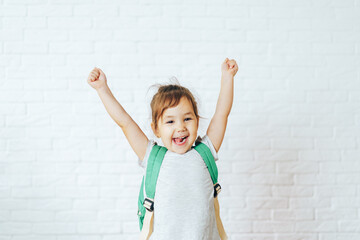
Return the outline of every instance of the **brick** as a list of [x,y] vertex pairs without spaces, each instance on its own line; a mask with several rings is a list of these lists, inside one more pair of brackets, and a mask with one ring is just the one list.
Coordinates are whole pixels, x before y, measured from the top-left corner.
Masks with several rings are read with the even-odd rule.
[[115,209],[116,201],[113,199],[87,199],[83,200],[81,199],[77,199],[73,201],[73,206],[75,210],[85,210],[92,211],[101,207],[102,210],[113,210]]
[[14,128],[8,128],[0,129],[0,135],[3,136],[1,137],[6,139],[13,138],[21,138],[25,137],[25,129],[23,128],[16,128],[12,127]]
[[165,18],[161,16],[154,17],[152,16],[149,17],[145,16],[143,17],[137,17],[138,21],[137,19],[138,24],[144,28],[150,29],[165,28],[181,28],[182,24],[182,22],[180,18],[176,17],[167,17]]
[[[163,12],[163,8],[158,6],[142,5],[123,5],[119,7],[119,15],[122,16],[133,16],[140,17],[147,16],[151,16],[155,17],[161,15]],[[169,6],[167,9],[164,5],[164,9],[165,8],[168,10]],[[179,10],[180,10],[178,6],[176,9]],[[169,13],[170,12],[166,11],[165,12],[169,14]],[[173,16],[175,15],[171,14],[169,15]]]
[[305,150],[300,152],[299,153],[299,158],[300,160],[311,161],[326,161],[324,162],[333,161],[339,161],[341,158],[341,152],[336,150],[320,150],[322,151],[314,150]]
[[184,27],[188,29],[222,29],[224,26],[222,19],[214,16],[208,17],[200,17],[196,16],[198,17],[187,17],[182,19],[181,24]]
[[328,174],[306,173],[297,173],[295,177],[295,183],[303,186],[304,185],[309,185],[307,186],[316,185],[322,188],[322,185],[327,184],[336,184],[336,175],[334,174]]
[[357,145],[356,140],[357,139],[351,138],[338,138],[334,140],[321,139],[317,139],[315,140],[315,144],[317,147],[317,149],[331,149],[335,150],[343,149],[341,150],[348,149],[355,149]]
[[298,158],[298,153],[297,153],[293,151],[283,150],[285,151],[277,150],[276,151],[270,150],[256,150],[255,154],[255,158],[256,160],[265,161],[276,161],[274,162],[282,161],[297,160]]
[[15,116],[10,115],[6,117],[6,120],[5,125],[8,126],[22,126],[20,127],[29,126],[40,126],[49,125],[50,123],[50,116],[41,114],[38,114],[34,115],[19,115],[21,116],[13,115]]
[[94,174],[98,172],[97,168],[99,164],[95,163],[79,163],[73,162],[75,163],[70,162],[68,163],[58,163],[56,166],[56,172],[59,173],[66,173],[64,174],[73,173],[73,174],[77,173]]
[[292,174],[276,174],[256,173],[252,173],[251,176],[251,182],[252,184],[276,185],[293,185],[294,183],[294,178]]
[[288,174],[289,173],[317,173],[319,170],[319,164],[315,162],[304,162],[294,161],[290,161],[288,162],[281,162],[277,163],[277,167],[279,172]]
[[77,226],[72,223],[34,223],[32,227],[32,232],[36,234],[73,234],[77,232]]
[[64,29],[60,30],[50,29],[24,29],[24,41],[29,42],[41,42],[46,41],[44,42],[53,41],[64,41],[69,39],[68,34],[69,36],[68,30]]
[[275,137],[286,137],[290,136],[290,129],[285,127],[251,127],[247,130],[249,130],[249,136],[252,137],[266,137],[270,138]]
[[288,204],[289,205],[287,200],[283,198],[248,198],[247,201],[247,205],[249,209],[270,209],[268,208],[277,209],[283,209],[288,208]]
[[330,138],[334,135],[333,133],[333,129],[329,127],[327,128],[323,127],[315,127],[317,128],[311,127],[297,127],[292,129],[292,136],[302,138],[300,137],[310,138],[308,137],[325,138]]
[[254,114],[258,114],[260,113],[265,114],[265,113],[269,114],[270,113],[274,115],[281,114],[288,114],[291,112],[292,112],[291,106],[287,105],[289,104],[281,103],[274,104],[260,103],[252,103],[250,107],[250,113]]
[[229,219],[233,221],[237,221],[242,220],[240,221],[253,220],[270,220],[271,216],[271,210],[267,209],[257,209],[253,210],[239,209],[231,209]]
[[23,103],[13,103],[7,104],[1,103],[0,106],[0,114],[7,115],[22,115],[26,114],[26,105]]
[[314,195],[314,188],[310,186],[276,186],[272,188],[272,195],[278,197],[288,197],[286,198],[295,197],[310,197]]
[[[72,221],[74,220],[79,221],[96,221],[97,219],[97,212],[96,210],[82,211],[73,210],[71,211],[63,211],[56,213],[56,220],[61,222]],[[84,239],[84,237],[80,236],[76,236],[80,239]],[[89,235],[90,239],[96,239],[95,236],[90,237]],[[68,236],[69,239],[72,239],[76,240],[72,237]],[[63,236],[62,238],[63,240],[68,239]]]
[[70,103],[29,103],[28,106],[28,110],[27,112],[31,115],[38,114],[40,115],[46,113],[47,115],[50,114],[57,114],[66,113],[64,114],[71,112],[72,106]]
[[340,115],[323,115],[325,116],[316,115],[311,117],[314,119],[314,123],[313,125],[317,127],[320,126],[353,126],[355,123],[355,118],[353,114],[351,114],[348,112],[349,113],[344,113]]
[[303,209],[299,210],[293,210],[295,209],[289,210],[276,209],[273,214],[274,220],[279,221],[297,221],[310,220],[314,219],[314,211],[310,209],[308,210]]
[[289,199],[289,208],[294,209],[307,209],[309,210],[315,208],[329,208],[332,206],[332,202],[331,198],[319,198],[313,197],[311,198],[293,198]]
[[0,33],[0,39],[3,41],[23,41],[24,37],[24,32],[22,30],[16,29],[11,29],[7,30],[1,30]]
[[48,24],[48,28],[57,30],[72,29],[88,29],[92,27],[92,23],[90,18],[73,16],[69,17],[58,17],[50,16],[47,18]]
[[32,179],[33,186],[51,186],[55,184],[58,184],[62,186],[73,186],[77,184],[77,182],[76,175],[62,174],[64,175],[57,175],[49,173],[47,174],[42,174],[34,176]]
[[[64,56],[40,55],[35,55],[29,54],[27,55],[23,55],[21,58],[22,62],[27,65],[31,66],[35,66],[36,64],[40,64],[43,66],[60,65],[64,65],[65,63],[65,58]],[[34,59],[36,59],[37,60],[35,64]],[[43,78],[45,77],[40,77],[40,79]],[[36,76],[39,77],[39,75]],[[53,79],[52,82],[54,82]]]
[[27,235],[32,233],[32,228],[31,223],[22,223],[10,222],[8,223],[2,223],[2,227],[0,230],[0,234],[4,235],[7,234],[13,234],[22,235],[27,234]]
[[[299,42],[316,43],[325,43],[330,44],[332,40],[332,34],[333,33],[321,31],[323,32],[305,31],[292,31],[288,33],[289,37],[289,42],[293,42],[295,43]],[[312,9],[308,8],[310,9],[302,10],[305,12],[301,12],[301,16],[306,16],[303,14],[318,14],[318,11],[322,11],[319,9]],[[312,11],[314,11],[317,13],[312,13]],[[328,14],[330,13],[326,13],[324,14]],[[297,11],[297,9],[294,10]]]
[[119,222],[105,222],[101,223],[79,223],[77,229],[78,233],[84,233],[88,234],[102,232],[100,233],[109,234],[119,233],[123,232],[121,225],[120,226]]
[[304,102],[306,98],[305,97],[305,93],[301,92],[296,92],[294,91],[290,93],[280,92],[273,92],[265,93],[264,96],[264,100],[267,102],[279,103],[284,102],[288,103],[297,102]]
[[253,232],[253,227],[251,223],[247,221],[243,221],[231,222],[222,221],[225,229],[226,229],[227,232],[236,233],[246,233]]
[[11,151],[27,151],[35,149],[42,150],[47,150],[51,149],[51,143],[50,139],[43,138],[39,138],[37,139],[12,139],[8,140],[8,149]]
[[[55,197],[55,189],[52,187],[34,187],[30,188],[13,188],[12,192],[12,196],[15,198],[36,198],[34,199],[41,198],[51,198]],[[29,219],[27,219],[25,220],[29,221]],[[22,220],[23,222],[24,220],[24,219]]]
[[18,102],[16,103],[23,102],[42,102],[44,98],[42,92],[40,91],[33,91],[13,90],[8,90],[6,91],[0,91],[0,101],[3,102]]
[[306,221],[302,222],[297,222],[295,226],[295,231],[304,232],[334,232],[339,231],[336,229],[338,229],[336,221]]
[[93,149],[91,148],[96,148],[96,143],[95,139],[87,138],[62,138],[60,139],[55,139],[52,141],[52,145],[54,150],[77,150],[86,148]]
[[3,23],[4,29],[10,29],[15,28],[22,29],[20,28],[29,29],[45,29],[46,27],[46,17],[42,16],[36,17],[27,17],[29,16],[23,17],[15,16],[11,16],[9,17],[4,17],[3,19]]
[[309,138],[276,138],[272,143],[272,149],[280,150],[291,149],[302,149],[300,150],[307,149],[313,149],[314,145],[312,142],[313,141],[309,141]]
[[335,221],[340,219],[343,220],[356,220],[357,218],[356,210],[352,208],[345,208],[343,209],[318,209],[316,212],[316,219],[321,220],[333,220]]
[[267,118],[269,118],[269,124],[271,124],[273,126],[279,126],[277,125],[284,126],[309,126],[311,123],[311,118],[316,118],[316,116],[312,116],[310,119],[310,116],[306,116],[298,114],[298,115],[293,116],[289,115],[271,115]]
[[26,16],[26,11],[27,11],[25,6],[3,5],[0,10],[0,15],[3,16],[7,17],[10,16]]
[[125,16],[118,16],[114,17],[110,16],[94,16],[92,19],[93,27],[94,29],[98,29],[105,30],[103,29],[109,30],[118,29],[119,25],[128,28],[137,28],[138,24],[143,27],[146,28],[146,26],[142,24],[138,23],[138,19],[137,17]]
[[61,186],[63,187],[58,187],[56,190],[56,196],[60,196],[66,198],[70,197],[71,198],[95,198],[99,196],[98,188],[93,186],[83,187],[85,186],[81,187],[65,186],[67,187]]
[[35,16],[60,17],[71,17],[73,14],[72,6],[51,5],[47,5],[43,4],[45,5],[35,5],[31,6],[31,5],[27,7],[27,15],[30,16]]
[[253,186],[251,187],[234,185],[232,187],[231,185],[229,191],[233,193],[232,196],[238,196],[261,197],[270,197],[271,195],[271,188],[268,186],[257,186],[259,187]]
[[[28,200],[14,199],[0,199],[0,210],[23,210],[28,209],[30,205]],[[23,227],[24,227],[28,224],[25,223]],[[3,228],[1,229],[5,229],[7,228]],[[24,230],[26,231],[25,228]],[[10,222],[9,224],[11,224]]]
[[254,221],[254,231],[256,232],[267,233],[289,232],[293,232],[295,228],[295,223],[289,222],[260,222],[256,221],[255,223]]

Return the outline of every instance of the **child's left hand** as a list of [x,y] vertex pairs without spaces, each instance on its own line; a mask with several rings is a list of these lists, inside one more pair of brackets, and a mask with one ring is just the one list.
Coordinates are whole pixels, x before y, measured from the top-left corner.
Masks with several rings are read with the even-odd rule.
[[236,74],[238,70],[238,66],[235,60],[234,59],[230,60],[227,57],[224,62],[223,62],[221,66],[222,76],[226,77],[230,77],[233,78]]

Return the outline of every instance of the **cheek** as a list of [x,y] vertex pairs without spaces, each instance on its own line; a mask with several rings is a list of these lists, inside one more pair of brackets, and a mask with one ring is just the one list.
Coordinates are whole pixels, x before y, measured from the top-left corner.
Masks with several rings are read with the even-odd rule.
[[196,133],[198,129],[198,125],[196,124],[195,123],[192,127],[192,132],[195,133]]

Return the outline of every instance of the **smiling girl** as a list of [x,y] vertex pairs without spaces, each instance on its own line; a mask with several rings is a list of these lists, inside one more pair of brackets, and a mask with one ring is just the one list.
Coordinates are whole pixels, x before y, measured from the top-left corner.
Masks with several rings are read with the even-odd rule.
[[[214,116],[212,118],[205,136],[198,138],[199,117],[196,100],[188,89],[180,85],[172,84],[160,86],[151,102],[152,118],[151,127],[154,133],[162,142],[167,151],[164,157],[157,180],[155,198],[156,208],[153,219],[153,231],[150,239],[161,240],[176,239],[220,239],[220,235],[225,236],[216,220],[214,202],[214,189],[207,167],[199,153],[193,147],[196,141],[204,143],[210,150],[215,160],[219,159],[217,154],[222,143],[226,129],[227,121],[233,102],[233,93],[234,77],[238,70],[236,61],[226,58],[221,67],[221,87]],[[156,143],[148,138],[112,94],[108,86],[105,74],[98,68],[94,68],[89,75],[88,82],[97,92],[107,111],[114,121],[120,126],[132,148],[138,157],[140,166],[146,169],[150,153]]]

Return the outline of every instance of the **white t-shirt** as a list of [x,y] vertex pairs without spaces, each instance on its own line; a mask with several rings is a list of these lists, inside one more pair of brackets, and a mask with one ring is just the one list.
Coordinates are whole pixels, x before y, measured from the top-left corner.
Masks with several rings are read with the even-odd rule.
[[[204,161],[194,148],[183,154],[178,154],[167,150],[161,166],[157,182],[154,203],[154,231],[149,240],[193,240],[198,240],[202,239],[207,240],[218,240],[220,239],[216,224],[214,205],[214,192],[213,185],[210,174]],[[145,174],[147,161],[152,148],[155,142],[151,140],[148,145],[145,156],[143,161],[139,160],[139,165],[143,168]],[[218,157],[211,141],[207,135],[200,141],[209,147],[216,161]]]

